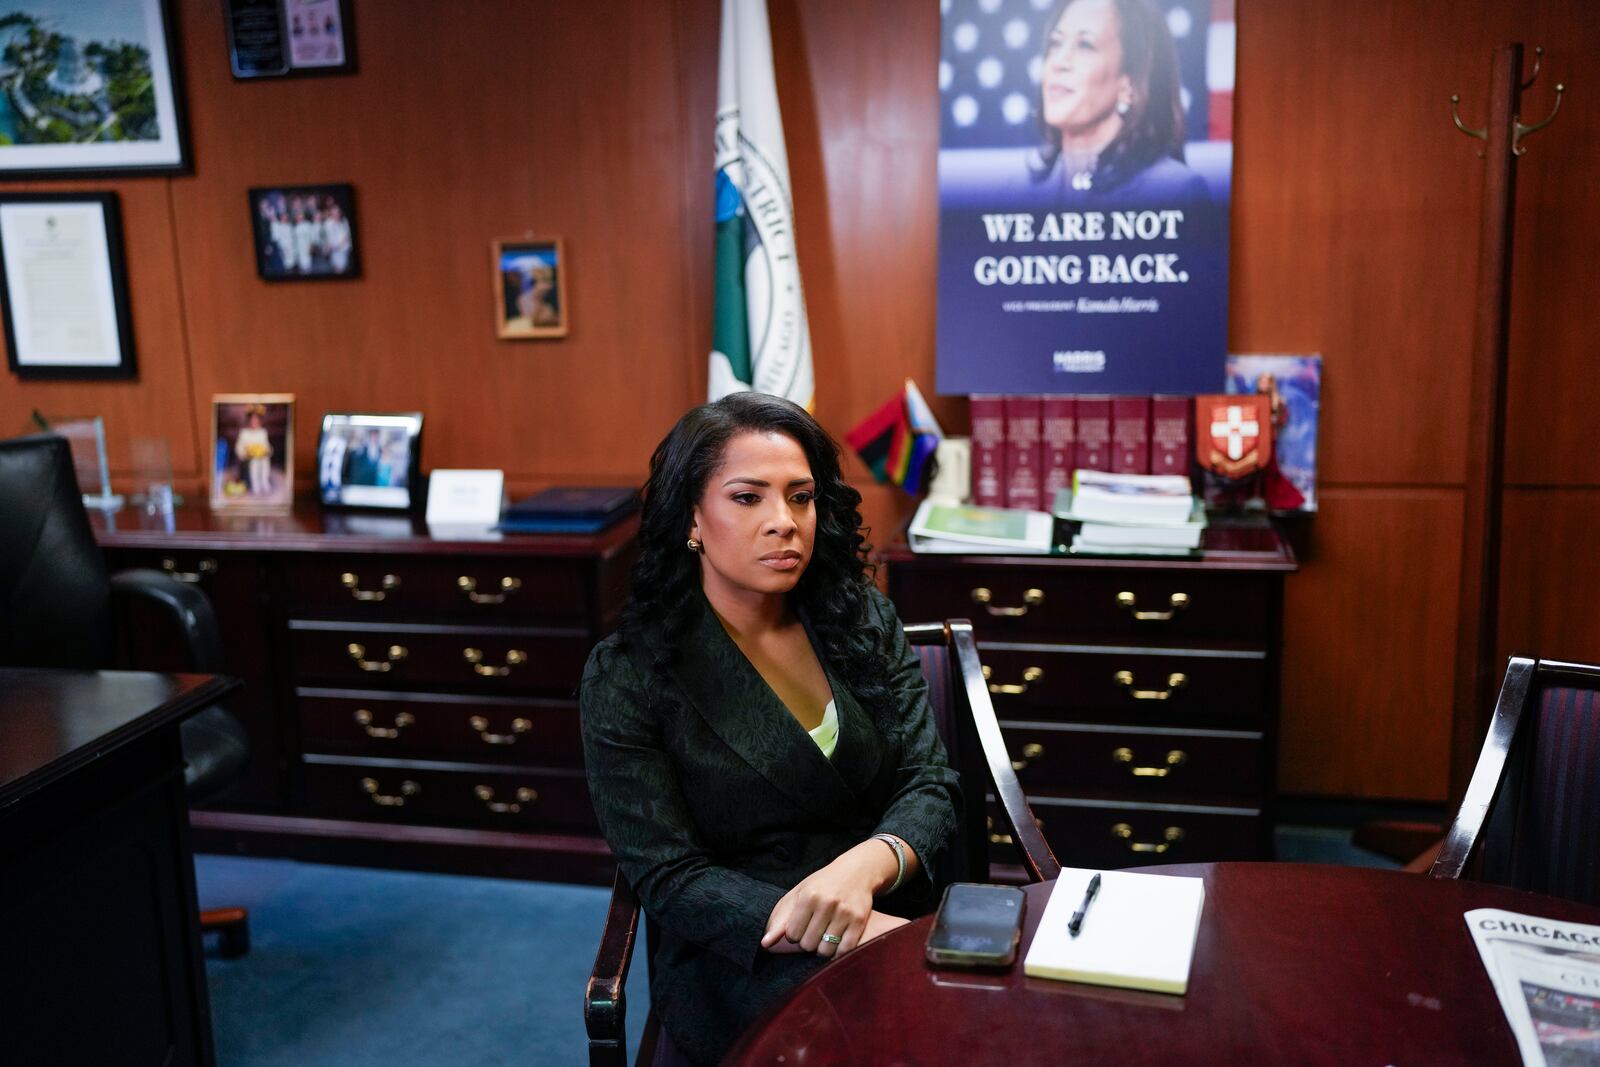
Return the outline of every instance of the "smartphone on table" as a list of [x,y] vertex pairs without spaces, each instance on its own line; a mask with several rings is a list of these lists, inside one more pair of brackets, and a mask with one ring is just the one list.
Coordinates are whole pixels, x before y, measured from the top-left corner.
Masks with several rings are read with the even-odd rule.
[[1016,959],[1026,896],[1019,888],[975,883],[954,883],[947,887],[925,949],[926,961],[937,966],[987,968],[1010,966]]

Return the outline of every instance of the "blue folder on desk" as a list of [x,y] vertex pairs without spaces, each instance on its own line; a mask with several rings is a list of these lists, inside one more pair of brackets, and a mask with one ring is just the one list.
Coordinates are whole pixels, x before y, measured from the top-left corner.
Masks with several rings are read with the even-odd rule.
[[637,491],[630,487],[576,487],[552,487],[511,505],[505,510],[497,529],[515,533],[592,533],[601,531],[630,514],[637,506]]

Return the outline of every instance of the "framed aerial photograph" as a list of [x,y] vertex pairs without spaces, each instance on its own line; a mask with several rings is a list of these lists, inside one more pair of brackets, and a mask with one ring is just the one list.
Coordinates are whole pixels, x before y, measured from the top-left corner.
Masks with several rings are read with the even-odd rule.
[[0,178],[68,177],[89,174],[168,174],[188,171],[189,158],[169,0],[14,0],[0,9],[0,85]]
[[287,511],[293,502],[293,394],[215,394],[212,406],[210,503],[213,510],[246,511]]
[[118,202],[115,193],[0,193],[0,307],[10,369],[22,379],[102,379],[135,378],[137,373]]
[[419,484],[422,413],[385,414],[369,413],[325,413],[317,452],[319,497],[324,505],[400,509],[413,507],[412,489]]
[[346,279],[360,276],[360,255],[356,241],[354,191],[348,183],[323,185],[253,188],[248,193],[258,275],[269,281]]
[[355,69],[355,45],[349,0],[222,0],[228,50],[232,75],[239,80],[276,77],[352,73]]
[[493,249],[494,285],[497,320],[497,336],[503,339],[532,339],[565,337],[569,330],[566,288],[566,264],[560,238],[527,239],[495,241]]

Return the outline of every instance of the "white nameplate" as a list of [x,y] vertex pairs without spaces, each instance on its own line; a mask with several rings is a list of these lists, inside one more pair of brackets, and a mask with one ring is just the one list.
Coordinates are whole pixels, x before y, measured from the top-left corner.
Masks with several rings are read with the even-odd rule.
[[429,525],[490,527],[498,523],[501,514],[504,486],[504,475],[502,470],[434,469],[430,475],[425,521]]

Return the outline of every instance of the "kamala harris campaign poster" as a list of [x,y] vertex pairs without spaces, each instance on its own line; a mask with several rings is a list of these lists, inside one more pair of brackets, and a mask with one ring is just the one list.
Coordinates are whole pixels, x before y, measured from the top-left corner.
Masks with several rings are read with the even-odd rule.
[[941,115],[937,388],[942,393],[1191,393],[1217,390],[1225,361],[1235,33],[1232,0],[942,0],[942,42],[939,72]]

